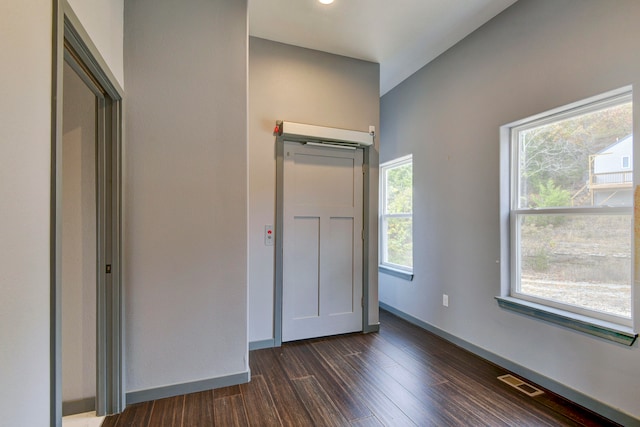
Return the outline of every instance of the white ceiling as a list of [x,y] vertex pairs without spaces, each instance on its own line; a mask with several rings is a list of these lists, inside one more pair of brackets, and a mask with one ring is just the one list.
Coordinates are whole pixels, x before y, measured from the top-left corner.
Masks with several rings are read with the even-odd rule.
[[322,5],[316,0],[249,0],[249,33],[253,36],[293,45],[380,63],[380,94],[384,94],[517,0],[337,0],[332,5]]

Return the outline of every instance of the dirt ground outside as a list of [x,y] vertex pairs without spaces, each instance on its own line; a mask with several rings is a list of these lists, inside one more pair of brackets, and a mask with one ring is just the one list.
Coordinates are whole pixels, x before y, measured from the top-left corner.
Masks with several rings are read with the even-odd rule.
[[629,318],[631,317],[631,232],[632,228],[630,215],[588,215],[582,216],[552,215],[526,217],[523,221],[521,237],[522,252],[521,269],[521,292],[534,296],[544,297],[564,303]]

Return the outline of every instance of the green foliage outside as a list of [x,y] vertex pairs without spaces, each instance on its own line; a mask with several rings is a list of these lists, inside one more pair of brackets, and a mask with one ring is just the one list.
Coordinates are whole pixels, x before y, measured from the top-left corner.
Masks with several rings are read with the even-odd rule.
[[387,184],[386,203],[387,209],[386,213],[396,214],[403,213],[412,213],[412,164],[410,163],[387,170],[386,175]]
[[[633,132],[632,103],[629,102],[600,110],[594,111],[534,128],[524,130],[519,133],[520,143],[520,194],[523,207],[542,207],[536,203],[548,196],[537,193],[541,189],[548,189],[549,182],[572,195],[579,191],[589,179],[590,157]],[[545,207],[564,207],[571,206],[571,199],[560,204],[544,204]]]
[[[570,206],[571,202],[571,193],[559,186],[555,185],[553,179],[549,178],[546,183],[540,183],[538,189],[538,193],[531,195],[530,204],[534,207],[540,208],[551,207],[563,207]],[[565,217],[556,215],[550,216],[544,216],[540,215],[528,219],[530,224],[538,226],[558,225],[565,221]]]
[[[386,171],[386,214],[412,214],[412,163],[404,165],[393,168]],[[393,217],[387,218],[386,225],[387,246],[386,261],[395,264],[412,267],[413,266],[412,233],[412,221],[411,217]]]
[[537,208],[548,207],[569,206],[571,202],[571,196],[570,192],[554,184],[553,179],[549,178],[546,183],[539,183],[539,192],[531,196],[531,200],[533,207],[539,207]]

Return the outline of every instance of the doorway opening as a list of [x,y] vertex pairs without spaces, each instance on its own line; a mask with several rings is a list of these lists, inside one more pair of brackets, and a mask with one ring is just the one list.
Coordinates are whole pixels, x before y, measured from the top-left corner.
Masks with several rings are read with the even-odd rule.
[[122,210],[121,196],[122,144],[122,90],[68,4],[63,0],[54,2],[54,41],[52,75],[51,278],[51,425],[62,426],[62,415],[92,411],[102,415],[119,412],[124,408],[122,324],[121,238]]
[[61,255],[61,290],[62,388],[63,416],[96,410],[96,345],[97,237],[97,199],[96,195],[97,133],[96,120],[97,100],[94,94],[71,67],[65,61],[63,73],[63,119],[61,207]]
[[284,141],[282,228],[283,255],[282,262],[282,342],[355,332],[363,330],[363,247],[364,235],[363,212],[363,148],[315,145]]

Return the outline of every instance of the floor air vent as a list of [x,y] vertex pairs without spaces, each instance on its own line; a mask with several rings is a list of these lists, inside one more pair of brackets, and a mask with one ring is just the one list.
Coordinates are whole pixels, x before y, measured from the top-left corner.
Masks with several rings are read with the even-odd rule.
[[513,376],[513,375],[508,374],[497,377],[498,379],[511,386],[526,394],[531,397],[540,395],[545,393],[543,391]]

